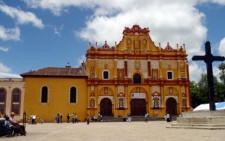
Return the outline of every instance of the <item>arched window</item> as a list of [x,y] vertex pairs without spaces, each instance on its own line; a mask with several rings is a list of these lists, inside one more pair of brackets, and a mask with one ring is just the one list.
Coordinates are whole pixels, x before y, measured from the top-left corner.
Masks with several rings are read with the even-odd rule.
[[108,71],[104,71],[103,74],[103,78],[104,80],[108,80],[109,78],[109,72]]
[[11,111],[14,112],[15,114],[19,114],[20,112],[20,100],[21,94],[19,89],[14,89],[12,93],[12,101],[11,106],[12,104]]
[[0,113],[3,113],[1,114],[5,113],[5,109],[6,97],[6,93],[5,89],[0,88]]
[[169,71],[168,73],[167,71],[167,79],[169,80],[173,80],[173,72]]
[[135,74],[133,77],[134,84],[141,84],[141,78],[140,74]]
[[70,90],[70,103],[76,103],[76,88],[75,87],[71,87]]
[[42,103],[47,103],[48,101],[48,87],[44,86],[45,87],[42,87],[41,100]]

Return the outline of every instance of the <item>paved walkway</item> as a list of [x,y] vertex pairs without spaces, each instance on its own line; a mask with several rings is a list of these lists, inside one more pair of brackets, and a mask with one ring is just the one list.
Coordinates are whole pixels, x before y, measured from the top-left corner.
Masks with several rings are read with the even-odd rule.
[[177,129],[165,128],[169,124],[164,121],[151,121],[146,123],[144,122],[130,122],[132,123],[124,122],[109,122],[91,123],[88,125],[85,123],[80,123],[76,124],[68,123],[59,124],[53,123],[48,123],[33,125],[27,125],[27,136],[5,137],[0,138],[0,141],[225,141],[225,130],[209,130],[187,129]]

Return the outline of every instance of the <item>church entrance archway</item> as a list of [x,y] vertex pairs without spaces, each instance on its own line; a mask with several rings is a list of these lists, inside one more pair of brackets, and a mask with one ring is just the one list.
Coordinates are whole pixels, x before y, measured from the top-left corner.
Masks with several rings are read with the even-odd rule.
[[105,98],[101,100],[100,105],[100,112],[102,116],[112,116],[112,103],[110,99],[106,98]]
[[177,115],[177,103],[175,99],[170,97],[170,98],[167,99],[166,104],[166,112],[170,114],[171,115]]
[[146,103],[145,99],[132,99],[131,102],[131,115],[134,116],[144,116],[146,112]]

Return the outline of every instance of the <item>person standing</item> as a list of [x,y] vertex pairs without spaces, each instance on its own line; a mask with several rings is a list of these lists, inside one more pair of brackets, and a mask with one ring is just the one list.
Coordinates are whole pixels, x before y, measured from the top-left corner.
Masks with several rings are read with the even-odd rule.
[[74,117],[75,119],[75,123],[79,122],[78,121],[77,115],[76,113]]
[[166,117],[167,122],[170,122],[171,121],[170,116],[169,112],[168,114],[167,112]]
[[68,112],[67,117],[67,123],[71,122],[70,121],[70,116]]
[[59,123],[59,113],[57,113],[56,116],[56,123]]
[[72,114],[72,123],[76,122],[75,121],[75,116],[73,112]]
[[60,123],[62,123],[62,112],[60,115]]
[[88,114],[86,120],[87,121],[87,125],[89,125],[90,121],[89,116]]
[[131,122],[131,114],[128,114],[128,122]]

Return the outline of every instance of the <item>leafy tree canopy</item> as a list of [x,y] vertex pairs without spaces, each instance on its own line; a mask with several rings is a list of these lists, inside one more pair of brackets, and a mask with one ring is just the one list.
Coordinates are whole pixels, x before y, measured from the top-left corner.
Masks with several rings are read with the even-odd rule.
[[[208,103],[209,103],[208,89],[207,76],[206,74],[202,74],[201,77],[201,79],[197,83],[193,81],[190,82],[191,98],[191,104],[193,108],[201,104]],[[215,76],[214,77],[214,88],[215,98],[215,102],[221,102],[225,101],[225,64],[223,63],[219,65],[220,73],[220,78],[222,82],[219,82]]]

